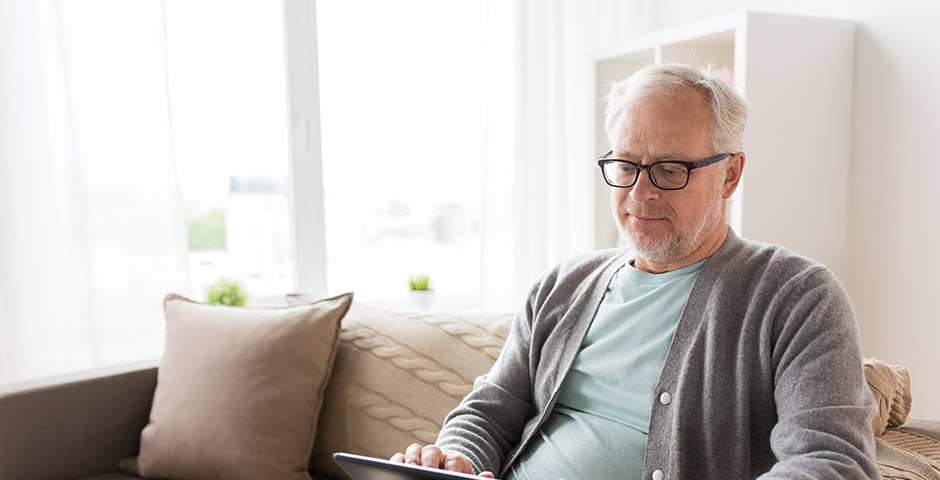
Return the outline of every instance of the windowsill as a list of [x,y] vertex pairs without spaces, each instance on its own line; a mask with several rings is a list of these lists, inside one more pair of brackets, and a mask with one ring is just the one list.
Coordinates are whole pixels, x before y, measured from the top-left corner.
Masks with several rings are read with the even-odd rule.
[[[445,311],[449,312],[472,311],[482,311],[482,303],[479,295],[473,294],[442,294],[432,290],[421,292],[409,292],[403,297],[384,299],[367,299],[359,302],[366,305],[393,310],[404,311]],[[422,299],[417,296],[430,295],[431,299]]]
[[[356,298],[353,302],[378,308],[400,311],[434,311],[459,312],[482,311],[482,303],[479,294],[445,294],[430,290],[430,299],[415,298],[419,295],[426,295],[426,293],[406,292],[403,296],[388,298],[369,298],[361,300]],[[264,297],[249,297],[246,308],[280,308],[290,306],[285,296],[266,296]],[[333,294],[320,296],[308,295],[299,295],[294,304],[311,303],[324,298],[328,298],[334,295]]]

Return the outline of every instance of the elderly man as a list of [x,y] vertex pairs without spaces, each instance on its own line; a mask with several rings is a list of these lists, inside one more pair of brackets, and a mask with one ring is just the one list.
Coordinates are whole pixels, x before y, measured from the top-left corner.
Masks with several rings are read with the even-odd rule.
[[477,380],[473,390],[446,419],[435,446],[413,445],[393,460],[492,476],[490,471],[511,479],[643,479],[764,478],[848,479],[879,478],[870,423],[876,409],[863,377],[856,321],[847,294],[826,267],[779,247],[741,239],[725,224],[725,205],[740,181],[744,165],[743,136],[747,114],[746,101],[716,75],[680,65],[648,66],[610,90],[605,123],[613,150],[598,161],[605,181],[611,186],[611,207],[628,248],[596,252],[563,262],[534,285],[491,372]]

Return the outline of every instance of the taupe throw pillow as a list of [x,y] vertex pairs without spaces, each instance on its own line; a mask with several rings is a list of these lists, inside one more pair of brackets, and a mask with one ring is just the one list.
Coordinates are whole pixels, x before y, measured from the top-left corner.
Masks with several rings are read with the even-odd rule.
[[142,432],[139,457],[122,462],[122,466],[145,478],[190,479],[309,479],[308,462],[313,445],[323,393],[332,368],[340,322],[352,302],[352,293],[310,304],[283,309],[238,308],[201,304],[170,294],[165,301],[167,328],[166,350],[160,366],[149,423]]

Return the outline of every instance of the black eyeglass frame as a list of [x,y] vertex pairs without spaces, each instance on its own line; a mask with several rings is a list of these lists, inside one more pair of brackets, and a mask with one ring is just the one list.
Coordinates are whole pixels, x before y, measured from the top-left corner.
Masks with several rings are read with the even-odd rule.
[[[600,157],[597,162],[605,181],[609,186],[617,188],[628,188],[634,186],[638,180],[642,170],[647,170],[657,165],[666,163],[681,165],[687,169],[686,181],[682,186],[665,188],[659,185],[649,171],[647,172],[653,185],[662,190],[679,190],[685,188],[688,184],[692,170],[700,168],[716,163],[736,154],[733,153],[725,153],[703,160],[696,162],[689,162],[674,160],[670,160],[644,165],[625,160],[606,158],[614,152],[612,150]],[[628,163],[636,169],[636,174],[633,181],[626,185],[616,185],[609,180],[605,171],[605,165],[612,163]]]

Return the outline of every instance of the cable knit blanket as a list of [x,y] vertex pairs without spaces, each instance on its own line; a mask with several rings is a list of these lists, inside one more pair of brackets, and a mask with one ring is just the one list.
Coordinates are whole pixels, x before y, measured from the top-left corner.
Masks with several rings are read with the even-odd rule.
[[889,365],[877,359],[865,359],[864,364],[866,379],[879,408],[878,413],[871,423],[876,439],[876,460],[885,479],[914,480],[940,480],[940,443],[935,440],[901,428],[907,418],[911,408],[910,377],[905,367]]

